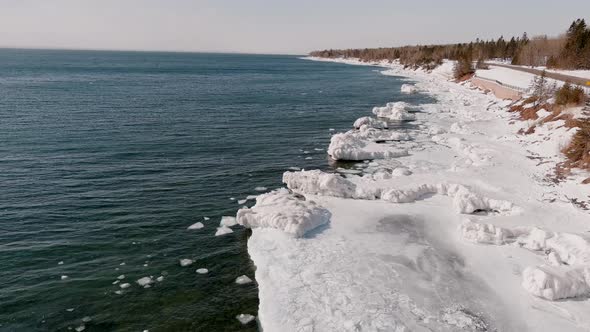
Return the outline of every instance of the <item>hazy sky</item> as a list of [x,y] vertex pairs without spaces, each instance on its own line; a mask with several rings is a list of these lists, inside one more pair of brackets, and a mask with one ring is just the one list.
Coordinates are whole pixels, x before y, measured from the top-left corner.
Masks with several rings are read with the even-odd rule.
[[[337,48],[351,48],[469,41],[478,38],[519,35],[526,30],[530,35],[541,34],[554,35],[565,31],[573,19],[590,14],[590,0],[505,0],[487,1],[465,0],[314,0],[80,0],[0,0],[0,47],[14,47],[194,51],[227,51],[261,53],[289,53],[302,54],[314,49]],[[582,17],[589,21],[590,16]]]

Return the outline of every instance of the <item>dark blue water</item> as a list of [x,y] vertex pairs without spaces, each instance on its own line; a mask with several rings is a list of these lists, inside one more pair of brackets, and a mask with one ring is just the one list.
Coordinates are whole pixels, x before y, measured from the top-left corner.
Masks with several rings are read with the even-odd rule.
[[[243,327],[234,317],[241,313],[257,314],[257,284],[236,285],[233,280],[243,273],[253,278],[255,268],[246,253],[247,230],[236,228],[234,233],[219,237],[213,235],[222,215],[234,215],[239,205],[229,197],[240,199],[255,192],[255,186],[280,187],[281,174],[290,167],[331,168],[324,150],[329,143],[330,129],[347,130],[356,117],[367,115],[371,107],[395,100],[418,102],[422,96],[399,96],[400,79],[379,74],[374,68],[306,61],[290,56],[166,53],[12,50],[0,50],[0,267],[0,331],[53,331],[79,327],[84,317],[92,319],[84,324],[86,331],[218,331],[257,330],[255,322]],[[146,290],[134,282],[143,276],[166,277]],[[114,292],[121,288],[112,284],[121,273],[132,286],[119,295]],[[187,226],[201,220],[207,227],[198,231],[186,231]],[[196,263],[189,267],[179,267],[180,258],[193,258]],[[195,274],[196,267],[210,269],[207,275]]]

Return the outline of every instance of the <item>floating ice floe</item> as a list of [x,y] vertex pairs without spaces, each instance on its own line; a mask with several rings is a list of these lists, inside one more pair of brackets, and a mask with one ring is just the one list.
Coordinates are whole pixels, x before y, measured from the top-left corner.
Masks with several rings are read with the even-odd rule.
[[222,216],[220,222],[220,227],[224,227],[223,226],[227,227],[231,227],[236,225],[237,223],[236,218],[232,216]]
[[162,282],[164,280],[164,276],[160,276],[156,278],[157,283],[158,282]]
[[153,281],[152,277],[146,276],[141,278],[136,281],[139,286],[145,287],[150,286],[153,282]]
[[218,227],[216,232],[215,235],[216,236],[222,236],[231,233],[233,233],[233,230],[230,228],[226,226],[220,226],[222,227]]
[[206,220],[204,221],[210,220],[210,218],[205,216],[204,215],[203,220]]
[[204,274],[208,273],[208,269],[204,268],[200,268],[196,270],[196,273],[200,274]]
[[58,265],[63,265],[64,263],[65,262],[62,261],[58,262]]
[[120,290],[118,290],[114,292],[115,294],[120,295],[124,293]]
[[200,222],[197,222],[193,224],[188,227],[187,229],[191,230],[195,230],[200,229],[204,227],[204,224]]
[[380,129],[384,129],[388,128],[388,125],[386,121],[381,120],[371,117],[361,117],[354,122],[353,127],[356,129],[360,129],[361,127],[366,126],[370,128]]
[[68,276],[66,275],[62,275],[61,278],[61,280],[64,280],[68,278]]
[[189,266],[195,262],[191,259],[180,259],[180,261],[179,262],[181,267],[184,267]]
[[116,284],[120,283],[120,280],[116,280],[112,282],[113,285],[117,285]]
[[400,89],[402,93],[409,94],[413,94],[418,92],[418,88],[414,85],[410,84],[403,84]]
[[375,116],[382,118],[386,118],[390,120],[401,121],[411,121],[416,119],[416,116],[407,110],[411,105],[405,102],[391,102],[382,107],[374,107],[372,111]]
[[85,329],[85,325],[81,325],[77,327],[76,326],[75,331],[80,332],[84,331]]
[[255,187],[254,190],[257,191],[262,192],[267,190],[267,187],[261,186],[257,186],[259,187]]
[[248,314],[240,314],[236,316],[236,319],[241,323],[245,325],[249,323],[255,319],[255,316]]
[[249,228],[273,228],[281,230],[296,237],[301,237],[307,232],[329,222],[331,215],[329,211],[314,202],[295,195],[284,188],[283,188],[258,196],[256,200],[256,204],[251,208],[246,208],[238,210],[237,215],[237,221],[239,224]]
[[522,287],[533,295],[552,301],[568,298],[590,295],[590,240],[587,236],[565,233],[554,233],[535,227],[521,227],[509,228],[501,227],[490,224],[482,224],[467,220],[461,225],[462,237],[471,242],[496,245],[511,244],[527,249],[544,253],[549,264],[526,268],[523,272]]
[[235,281],[236,284],[247,284],[252,282],[252,278],[251,280],[248,276],[245,275],[244,275],[237,277]]
[[128,283],[123,283],[118,286],[122,289],[130,288],[128,287],[132,286]]

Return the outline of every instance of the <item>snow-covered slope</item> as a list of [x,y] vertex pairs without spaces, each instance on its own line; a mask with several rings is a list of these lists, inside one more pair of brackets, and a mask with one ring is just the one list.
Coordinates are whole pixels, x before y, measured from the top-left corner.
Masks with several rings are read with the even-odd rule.
[[[283,180],[289,189],[270,194],[271,205],[263,195],[254,207],[238,213],[238,222],[254,228],[247,248],[255,265],[260,299],[259,318],[262,329],[268,331],[590,331],[590,214],[571,202],[590,201],[590,187],[578,184],[590,174],[580,172],[560,184],[549,181],[546,176],[562,158],[559,148],[573,133],[556,122],[540,124],[534,134],[523,136],[515,133],[531,124],[519,120],[505,109],[508,103],[469,87],[447,81],[453,66],[447,63],[431,73],[405,70],[396,64],[379,63],[387,69],[384,74],[409,76],[417,82],[416,88],[437,98],[437,104],[411,105],[422,110],[415,115],[420,130],[408,140],[378,143],[377,136],[402,135],[394,130],[371,128],[376,120],[363,120],[358,129],[334,136],[328,152],[336,158],[341,154],[355,160],[371,159],[357,165],[362,173],[330,174],[316,170],[284,173]],[[358,64],[353,59],[337,61]],[[402,109],[391,106],[386,112]],[[402,150],[407,153],[388,153]],[[310,225],[301,228],[291,225]]]

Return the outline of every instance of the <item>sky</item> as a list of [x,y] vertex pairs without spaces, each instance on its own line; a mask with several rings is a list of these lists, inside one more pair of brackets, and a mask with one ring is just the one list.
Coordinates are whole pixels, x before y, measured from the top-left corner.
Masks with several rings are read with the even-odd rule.
[[464,0],[338,0],[99,0],[0,0],[0,47],[80,49],[142,50],[292,54],[304,54],[316,49],[380,47],[441,43],[466,42],[479,38],[483,39],[519,36],[525,31],[531,36],[542,34],[556,35],[565,31],[575,18],[585,18],[590,24],[590,0],[495,0],[490,1]]

